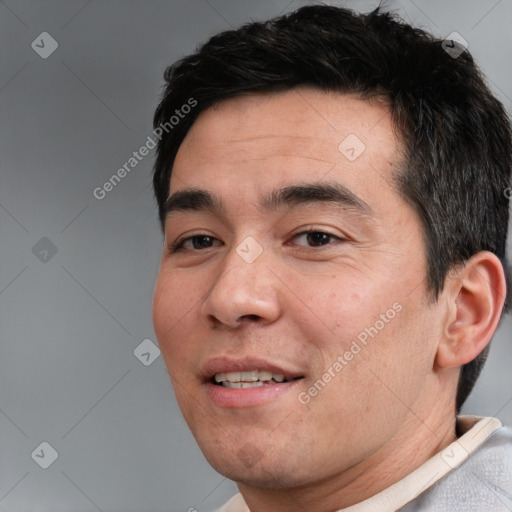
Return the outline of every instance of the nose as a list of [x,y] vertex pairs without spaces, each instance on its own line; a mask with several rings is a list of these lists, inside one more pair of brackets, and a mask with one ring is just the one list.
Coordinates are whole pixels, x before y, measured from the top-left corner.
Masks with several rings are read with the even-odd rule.
[[263,254],[250,263],[246,261],[234,249],[225,258],[223,268],[219,276],[215,281],[201,306],[200,315],[210,328],[227,328],[234,329],[248,322],[258,322],[262,324],[272,323],[280,317],[281,310],[277,287],[276,277],[268,267],[268,260]]

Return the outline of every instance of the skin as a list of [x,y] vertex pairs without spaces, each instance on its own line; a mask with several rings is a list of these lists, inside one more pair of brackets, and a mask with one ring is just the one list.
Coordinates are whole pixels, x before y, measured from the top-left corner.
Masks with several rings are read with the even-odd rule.
[[[182,143],[174,164],[169,194],[193,186],[217,193],[226,205],[226,213],[175,211],[166,220],[164,249],[154,295],[153,310],[155,331],[184,417],[209,463],[220,473],[235,481],[252,511],[331,511],[358,503],[398,481],[456,439],[454,401],[460,365],[472,359],[485,347],[496,327],[505,293],[503,273],[497,257],[483,252],[450,274],[439,300],[433,302],[426,287],[425,245],[418,217],[397,192],[392,176],[400,162],[400,146],[385,102],[303,88],[280,93],[250,95],[225,101],[201,113]],[[210,401],[200,370],[209,358],[226,355],[232,357],[257,356],[298,371],[304,378],[275,399],[251,408],[222,408]],[[258,206],[259,197],[272,189],[301,182],[338,182],[346,187],[371,207],[371,217],[350,208],[336,208],[331,204],[318,204],[267,211]],[[360,333],[374,324],[396,302],[403,307],[322,390],[305,405],[298,400],[351,345]],[[367,147],[357,159],[350,161],[337,148],[349,134],[355,134]],[[253,237],[264,251],[249,264],[235,250],[248,235]],[[168,249],[176,240],[201,234],[213,237],[204,247],[190,240],[176,253]],[[335,235],[318,245],[302,232],[309,228]]]

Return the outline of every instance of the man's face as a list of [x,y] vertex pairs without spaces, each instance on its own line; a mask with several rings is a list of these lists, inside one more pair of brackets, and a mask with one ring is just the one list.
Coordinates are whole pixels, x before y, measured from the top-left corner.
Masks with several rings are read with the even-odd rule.
[[[351,96],[303,89],[276,94],[246,96],[229,100],[200,114],[175,157],[169,195],[188,189],[201,189],[222,200],[223,210],[204,209],[204,202],[181,201],[169,214],[165,228],[165,245],[154,297],[154,327],[183,415],[207,459],[218,471],[236,481],[262,486],[305,485],[334,475],[387,453],[430,414],[422,406],[434,379],[432,371],[440,325],[438,310],[427,300],[425,250],[418,218],[397,192],[392,175],[400,161],[387,105],[377,101],[367,102]],[[272,204],[261,200],[274,191],[293,186],[317,186],[317,197],[304,189],[275,196]],[[318,188],[329,185],[342,191],[337,200],[327,200]],[[260,379],[259,383],[236,384],[237,379]],[[184,238],[189,238],[175,253],[170,247]]]

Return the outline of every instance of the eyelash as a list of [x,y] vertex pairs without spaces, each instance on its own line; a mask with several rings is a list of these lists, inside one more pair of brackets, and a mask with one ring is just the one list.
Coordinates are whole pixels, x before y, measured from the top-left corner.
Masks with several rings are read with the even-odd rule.
[[[215,237],[205,234],[196,234],[179,240],[170,246],[170,252],[174,253],[184,249],[183,245],[186,241],[191,240],[197,238],[206,237],[216,241]],[[342,242],[346,241],[346,239],[337,236],[329,232],[316,229],[312,228],[293,235],[292,240],[302,235],[306,235],[312,233],[323,234],[337,241]],[[194,252],[201,251],[201,249],[188,249]],[[316,247],[323,247],[327,245],[333,245],[331,244],[324,244]],[[315,248],[314,246],[309,248]],[[206,247],[207,249],[211,247]]]

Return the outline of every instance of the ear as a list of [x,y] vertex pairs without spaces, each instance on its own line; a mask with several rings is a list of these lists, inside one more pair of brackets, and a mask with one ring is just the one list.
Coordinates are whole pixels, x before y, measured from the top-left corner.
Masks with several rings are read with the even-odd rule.
[[447,305],[447,313],[443,330],[443,335],[440,341],[436,355],[436,363],[442,367],[452,367],[464,365],[478,356],[490,341],[498,325],[502,312],[506,295],[506,283],[505,272],[499,258],[494,254],[487,251],[481,251],[470,258],[467,262],[448,274],[442,294],[444,301]]

